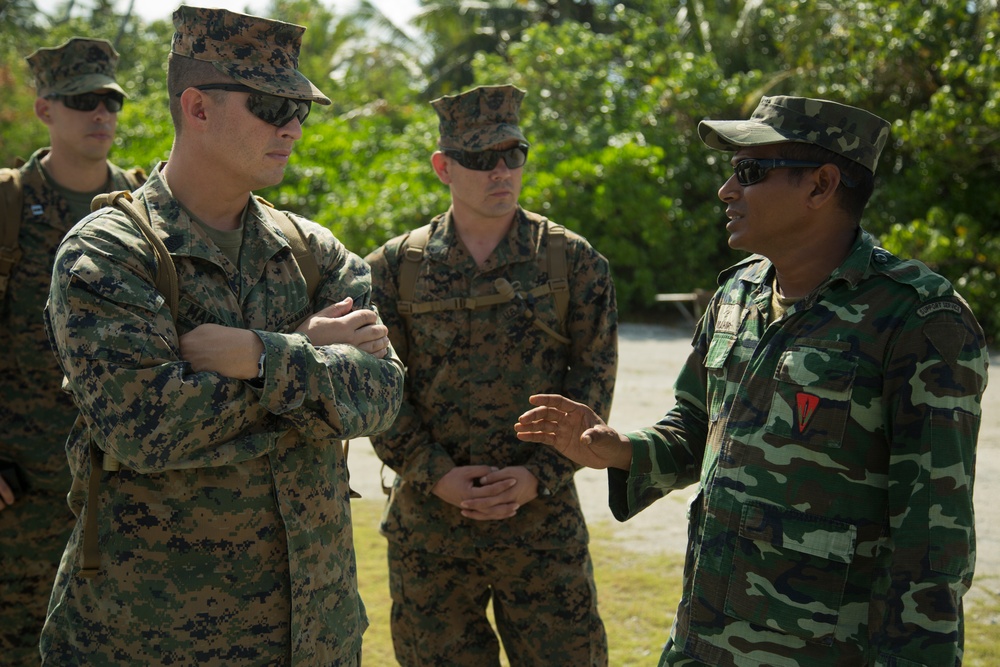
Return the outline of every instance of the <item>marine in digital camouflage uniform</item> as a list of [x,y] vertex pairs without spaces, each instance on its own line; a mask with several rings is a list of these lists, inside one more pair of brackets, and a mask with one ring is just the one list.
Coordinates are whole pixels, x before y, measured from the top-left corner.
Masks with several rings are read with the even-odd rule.
[[[498,666],[498,639],[484,612],[491,599],[499,632],[512,666],[607,665],[606,635],[598,611],[585,523],[573,479],[577,466],[554,451],[519,443],[510,428],[533,391],[559,391],[592,404],[606,417],[610,409],[617,366],[617,314],[614,288],[606,259],[578,234],[565,231],[568,286],[566,314],[561,318],[554,294],[525,294],[551,281],[550,254],[557,253],[551,223],[517,205],[527,144],[518,126],[523,92],[511,86],[486,86],[431,102],[440,117],[440,149],[431,158],[437,175],[452,191],[452,207],[432,220],[411,303],[399,304],[402,265],[413,234],[395,238],[366,258],[373,268],[374,298],[407,367],[404,405],[392,429],[371,439],[381,460],[397,473],[380,528],[389,541],[390,590],[393,601],[391,627],[397,661],[404,666],[455,665]],[[514,300],[492,303],[499,279],[523,295]],[[509,162],[489,152],[495,149],[514,149]],[[461,165],[484,161],[478,170]]]
[[[176,320],[156,286],[156,255],[134,222],[118,209],[103,208],[73,228],[57,252],[46,319],[48,332],[82,416],[67,445],[73,477],[70,504],[78,519],[61,564],[40,645],[44,665],[287,665],[324,667],[358,665],[367,618],[357,588],[346,461],[340,439],[381,431],[393,421],[402,397],[402,368],[370,303],[370,269],[325,228],[289,213],[306,238],[320,274],[311,300],[302,267],[268,207],[251,196],[251,188],[279,182],[311,102],[330,103],[296,68],[303,27],[221,10],[179,7],[167,78],[176,135],[168,162],[160,164],[134,196],[172,257],[179,281],[179,306]],[[83,570],[89,518],[95,518],[99,562],[96,572]],[[95,502],[87,493],[93,465],[101,466]]]
[[5,665],[39,665],[38,642],[58,564],[74,522],[65,498],[71,483],[64,446],[77,412],[69,395],[61,390],[62,373],[47,343],[42,314],[48,292],[53,259],[59,242],[74,223],[89,213],[91,199],[100,192],[137,188],[143,176],[126,172],[106,160],[117,126],[117,104],[102,101],[89,111],[69,108],[64,97],[92,93],[125,95],[114,78],[118,55],[108,41],[76,37],[57,47],[39,49],[26,58],[37,88],[36,113],[50,130],[51,146],[36,151],[20,169],[21,219],[0,221],[4,228],[17,225],[20,259],[13,263],[0,308],[0,447],[0,467],[19,467],[28,488],[20,494],[5,486],[0,491],[0,660]]
[[[858,225],[872,188],[878,156],[889,135],[889,123],[867,112],[823,99],[765,96],[749,121],[702,121],[699,135],[712,148],[733,152],[734,174],[718,192],[726,207],[731,246],[758,253],[722,273],[719,287],[695,334],[692,353],[675,384],[677,404],[656,426],[621,436],[602,423],[586,407],[555,397],[537,397],[516,428],[522,438],[551,444],[585,464],[609,469],[610,505],[617,519],[628,519],[671,490],[698,484],[690,509],[689,540],[681,600],[661,666],[938,667],[960,665],[963,653],[962,598],[971,585],[975,558],[973,503],[974,462],[988,362],[983,333],[965,301],[947,281],[918,261],[895,258]],[[744,162],[754,160],[801,160],[807,164]]]

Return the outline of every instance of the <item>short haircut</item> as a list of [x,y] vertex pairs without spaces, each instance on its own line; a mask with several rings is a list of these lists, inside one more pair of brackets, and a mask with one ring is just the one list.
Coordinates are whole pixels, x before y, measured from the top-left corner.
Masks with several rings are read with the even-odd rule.
[[[874,190],[874,174],[861,164],[817,145],[801,142],[789,142],[782,145],[782,158],[833,164],[839,168],[842,179],[836,194],[838,205],[852,217],[856,222],[860,222],[865,208]],[[804,174],[802,170],[794,169],[789,171],[789,179],[794,183],[800,182]],[[852,182],[855,187],[848,187],[844,180]]]
[[167,85],[169,100],[169,108],[176,135],[181,132],[181,103],[179,94],[189,87],[212,83],[233,83],[233,79],[219,71],[211,62],[199,60],[171,53],[168,58]]

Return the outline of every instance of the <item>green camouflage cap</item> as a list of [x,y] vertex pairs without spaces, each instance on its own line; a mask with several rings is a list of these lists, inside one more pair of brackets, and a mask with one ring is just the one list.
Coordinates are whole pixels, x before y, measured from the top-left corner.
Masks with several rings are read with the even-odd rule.
[[37,95],[41,97],[56,95],[75,95],[102,89],[111,89],[125,95],[124,91],[114,79],[114,75],[119,56],[110,42],[102,39],[92,39],[74,37],[60,46],[40,48],[26,58],[28,64],[34,78]]
[[182,5],[172,14],[175,28],[171,49],[172,54],[212,63],[220,71],[238,82],[265,93],[288,98],[313,101],[322,104],[330,104],[330,100],[298,70],[298,59],[304,27],[270,19],[242,14],[223,9],[195,7]]
[[889,122],[864,110],[827,100],[784,96],[763,97],[749,120],[731,121],[700,121],[698,128],[700,137],[710,147],[721,150],[734,151],[740,147],[789,142],[810,143],[834,152],[862,165],[874,173],[881,152],[889,136]]
[[519,108],[525,92],[511,85],[481,86],[454,96],[446,96],[433,100],[431,104],[439,116],[439,146],[443,149],[452,149],[478,152],[512,139],[527,143],[519,128]]

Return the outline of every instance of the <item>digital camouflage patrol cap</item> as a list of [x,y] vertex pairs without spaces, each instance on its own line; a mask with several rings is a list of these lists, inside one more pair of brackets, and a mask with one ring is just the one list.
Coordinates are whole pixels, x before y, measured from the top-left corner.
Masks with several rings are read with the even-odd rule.
[[195,7],[182,5],[172,14],[175,28],[171,49],[172,54],[212,63],[219,71],[240,83],[259,91],[277,96],[330,104],[330,100],[298,70],[298,59],[304,27],[275,20],[232,12],[224,9]]
[[26,58],[28,64],[35,81],[36,92],[39,97],[58,95],[76,95],[102,89],[111,89],[125,95],[124,91],[114,79],[114,75],[119,56],[110,42],[102,39],[92,39],[74,37],[60,46],[40,48]]
[[443,149],[452,149],[479,152],[511,139],[527,143],[518,126],[520,105],[526,93],[511,85],[481,86],[454,96],[446,96],[433,100],[431,104],[439,116],[439,146]]
[[721,150],[734,151],[741,147],[788,142],[797,142],[813,144],[843,156],[865,167],[874,173],[880,154],[888,139],[890,125],[888,121],[861,109],[826,100],[785,96],[763,97],[749,120],[727,121],[700,121],[698,128],[700,138],[710,147]]

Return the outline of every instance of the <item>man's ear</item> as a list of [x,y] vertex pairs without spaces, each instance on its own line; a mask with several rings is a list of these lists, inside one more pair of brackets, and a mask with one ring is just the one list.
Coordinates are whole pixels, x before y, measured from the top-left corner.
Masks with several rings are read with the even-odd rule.
[[52,120],[50,109],[53,101],[40,96],[35,98],[34,107],[34,113],[44,124],[49,125],[51,124]]
[[441,151],[437,151],[432,154],[431,159],[432,166],[440,181],[448,186],[452,179],[450,171],[450,161]]
[[184,90],[181,96],[180,101],[182,113],[186,125],[199,125],[207,120],[206,108],[211,102],[211,98],[195,88],[189,87]]
[[814,170],[808,180],[812,188],[809,194],[809,204],[814,208],[821,208],[833,199],[842,179],[840,169],[832,163],[826,163]]

